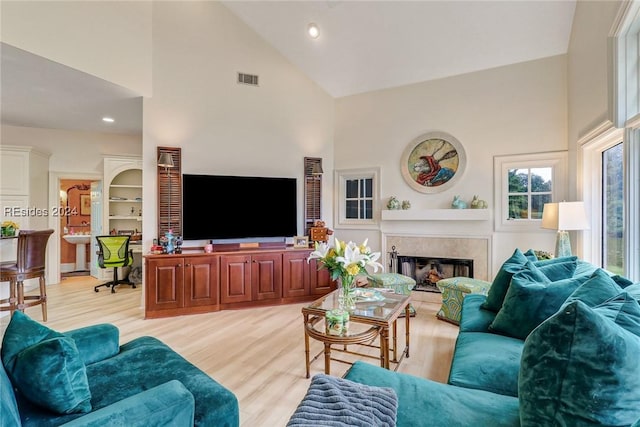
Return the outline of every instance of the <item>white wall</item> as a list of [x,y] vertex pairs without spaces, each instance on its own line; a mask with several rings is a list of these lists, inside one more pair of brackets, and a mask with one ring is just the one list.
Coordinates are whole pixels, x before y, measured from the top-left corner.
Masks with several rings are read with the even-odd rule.
[[[567,116],[566,57],[562,55],[438,80],[338,99],[336,112],[335,167],[341,169],[380,166],[381,194],[384,207],[388,198],[394,194],[399,200],[409,199],[413,210],[449,207],[454,195],[460,195],[467,201],[475,194],[488,201],[492,210],[494,205],[493,184],[493,156],[500,155],[567,150]],[[417,136],[432,130],[448,132],[458,139],[464,147],[467,158],[467,167],[462,178],[453,188],[438,194],[422,194],[410,188],[403,179],[400,170],[400,159],[405,148]],[[553,250],[554,236],[547,233],[517,234],[493,232],[493,219],[484,222],[446,221],[395,222],[381,225],[385,231],[439,235],[493,235],[493,272],[517,247]],[[343,238],[361,239],[367,232],[337,229],[337,233]],[[379,238],[372,230],[369,235],[373,248]]]
[[[619,1],[578,1],[576,7],[568,53],[568,104],[569,120],[568,125],[570,193],[571,200],[582,200],[584,184],[582,178],[581,156],[578,142],[581,138],[601,125],[610,124],[609,99],[609,78],[611,55],[609,48],[609,35],[621,4]],[[591,256],[589,231],[576,233],[575,247],[587,260]]]
[[576,7],[568,53],[568,96],[569,134],[570,148],[575,152],[575,144],[579,138],[608,119],[608,65],[610,61],[608,54],[608,36],[621,3],[617,1],[578,1]]
[[151,96],[151,37],[152,1],[2,1],[0,5],[1,19],[0,41],[123,86],[145,96]]
[[577,143],[580,138],[608,120],[610,116],[608,109],[609,97],[608,78],[610,55],[608,46],[609,42],[609,33],[622,2],[616,1],[582,1],[577,2],[568,53],[568,93],[570,174],[573,180],[571,184],[572,195],[577,199],[581,198],[579,191],[582,187],[581,178],[577,169],[577,154],[578,148]]
[[[299,184],[299,232],[302,232],[303,156],[323,157],[325,171],[333,170],[334,100],[218,2],[156,2],[154,6],[153,29],[153,97],[144,99],[144,134],[143,138],[144,186],[144,239],[148,246],[156,235],[156,146],[174,146],[182,148],[182,173],[222,174],[297,177]],[[260,84],[257,88],[236,84],[237,72],[259,74]],[[325,193],[324,212],[327,217],[331,214],[330,174],[325,174]],[[260,207],[252,214],[256,221],[260,220]],[[234,209],[224,205],[216,205],[216,209]],[[215,192],[208,195],[215,200]]]

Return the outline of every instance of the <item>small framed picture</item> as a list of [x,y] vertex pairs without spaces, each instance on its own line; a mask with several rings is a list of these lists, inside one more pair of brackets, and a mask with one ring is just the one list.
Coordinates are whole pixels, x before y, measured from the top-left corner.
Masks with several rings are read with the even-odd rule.
[[293,239],[293,244],[294,248],[308,248],[309,244],[309,240],[308,236],[294,236]]
[[80,195],[80,215],[91,215],[91,196],[88,194],[84,194]]

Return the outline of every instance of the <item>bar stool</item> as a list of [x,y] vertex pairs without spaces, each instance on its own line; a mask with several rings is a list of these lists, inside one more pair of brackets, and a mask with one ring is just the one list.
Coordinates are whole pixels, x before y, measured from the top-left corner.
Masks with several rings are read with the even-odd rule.
[[[0,299],[0,311],[9,311],[13,314],[15,310],[23,311],[27,307],[42,304],[43,321],[47,322],[45,274],[46,248],[48,240],[54,229],[46,230],[21,230],[18,236],[16,262],[0,262],[0,282],[10,282],[10,295],[8,299]],[[39,295],[24,296],[24,280],[39,278]]]

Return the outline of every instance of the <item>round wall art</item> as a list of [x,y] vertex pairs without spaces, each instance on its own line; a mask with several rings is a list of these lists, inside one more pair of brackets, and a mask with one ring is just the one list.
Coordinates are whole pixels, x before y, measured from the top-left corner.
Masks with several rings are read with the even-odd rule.
[[453,186],[463,174],[466,164],[466,156],[463,148],[459,141],[453,136],[443,132],[429,132],[414,139],[406,148],[401,159],[401,172],[406,181],[414,190],[424,193],[434,193],[441,192]]

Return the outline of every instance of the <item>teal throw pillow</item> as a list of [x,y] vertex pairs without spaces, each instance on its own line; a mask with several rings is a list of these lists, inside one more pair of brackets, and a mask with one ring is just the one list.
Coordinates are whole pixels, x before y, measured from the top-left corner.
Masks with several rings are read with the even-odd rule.
[[623,291],[622,293],[608,300],[604,303],[594,307],[595,311],[605,316],[614,321],[628,331],[640,337],[640,302],[627,292]]
[[629,286],[625,288],[624,289],[624,290],[635,298],[635,299],[640,300],[640,283],[636,283],[634,284]]
[[627,278],[619,275],[613,275],[612,278],[620,287],[625,288],[634,284],[634,282],[633,282]]
[[557,259],[534,262],[532,264],[536,267],[547,277],[552,281],[560,280],[570,278],[573,276],[576,271],[578,262],[576,256],[571,259],[558,258]]
[[20,353],[16,359],[13,371],[13,375],[17,388],[27,399],[36,404],[58,414],[85,413],[91,411],[91,395],[88,385],[85,365],[80,359],[78,351],[73,340],[67,337],[57,337],[46,340],[27,348]]
[[11,373],[15,359],[21,351],[46,339],[64,336],[61,333],[54,331],[30,318],[24,313],[16,310],[13,314],[4,334],[0,356],[7,372],[11,377]]
[[609,299],[618,295],[622,292],[622,288],[610,277],[608,273],[601,269],[597,269],[588,279],[569,296],[565,302],[566,305],[574,301],[579,300],[591,307],[593,307],[606,301]]
[[574,301],[564,307],[532,331],[525,341],[518,380],[521,427],[541,427],[564,425],[598,426],[602,425],[613,426],[631,425],[640,418],[640,365],[637,358],[640,353],[640,338],[618,324],[622,318],[636,315],[619,311],[614,322],[609,316],[607,303],[598,308],[592,308],[580,301]]
[[482,303],[481,308],[497,312],[499,311],[501,307],[509,286],[513,274],[517,273],[528,260],[519,248],[516,248],[511,257],[505,261],[496,275],[488,292],[486,300]]
[[537,255],[533,249],[528,249],[523,255],[530,261],[538,261]]
[[572,256],[567,256],[547,259],[539,260],[534,260],[534,264],[539,267],[550,265],[558,263],[571,262],[578,262],[578,257],[574,255],[570,255]]
[[20,311],[15,311],[4,334],[0,356],[7,373],[12,382],[25,397],[35,404],[61,414],[90,411],[90,393],[86,370],[73,340],[33,320]]
[[588,280],[589,276],[578,276],[571,278],[552,281],[529,261],[522,270],[513,276],[502,306],[489,327],[491,331],[523,340],[530,334],[532,330],[558,310],[569,296],[581,285]]

